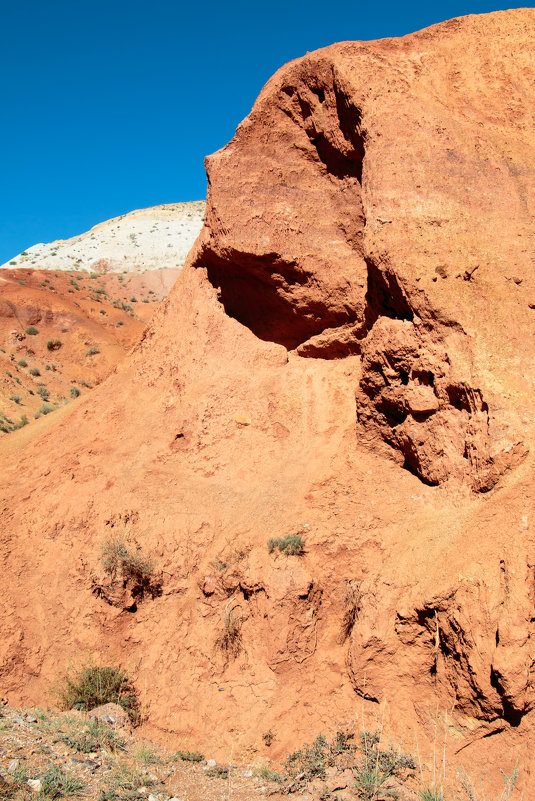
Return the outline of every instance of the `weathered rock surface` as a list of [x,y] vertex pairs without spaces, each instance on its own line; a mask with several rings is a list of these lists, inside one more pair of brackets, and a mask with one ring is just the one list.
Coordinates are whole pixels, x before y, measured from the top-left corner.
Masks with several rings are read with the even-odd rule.
[[[455,19],[399,40],[333,45],[283,67],[268,83],[231,143],[207,160],[209,188],[205,226],[177,285],[129,360],[58,428],[25,448],[15,464],[3,464],[1,560],[5,590],[0,600],[0,693],[36,702],[62,659],[95,650],[101,659],[118,659],[136,674],[153,733],[194,748],[208,741],[217,755],[281,756],[301,742],[346,724],[389,731],[430,764],[445,742],[449,772],[462,760],[496,778],[520,764],[524,789],[533,786],[535,624],[533,538],[534,345],[535,87],[534,9]],[[129,613],[90,593],[102,540],[111,533],[124,532],[151,556],[163,578],[162,594]],[[267,539],[300,533],[307,546],[303,557],[268,552]],[[268,753],[263,734],[276,735]]]

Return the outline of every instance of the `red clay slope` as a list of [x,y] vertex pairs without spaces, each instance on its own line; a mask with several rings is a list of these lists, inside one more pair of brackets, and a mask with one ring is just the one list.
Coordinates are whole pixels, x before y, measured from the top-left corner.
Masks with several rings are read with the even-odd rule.
[[[412,752],[417,734],[422,760],[430,762],[434,740],[446,737],[448,770],[463,761],[496,775],[520,763],[523,788],[533,786],[535,617],[533,480],[535,285],[533,269],[535,198],[535,10],[527,9],[457,19],[397,40],[333,45],[287,65],[270,80],[231,143],[208,159],[209,191],[205,227],[170,298],[157,312],[141,344],[108,381],[2,471],[0,690],[12,701],[41,702],[54,672],[79,655],[120,660],[137,679],[153,732],[185,747],[208,747],[218,755],[277,757],[315,735],[346,724],[371,727],[373,714]],[[107,587],[100,560],[101,543],[110,535],[123,534],[155,560],[162,591],[136,598],[132,584]],[[268,552],[267,539],[301,533],[307,545],[303,557]],[[231,624],[237,626],[239,653],[222,647]],[[276,737],[269,751],[262,737],[270,729]]]
[[30,422],[39,414],[45,400],[48,409],[56,408],[78,393],[85,394],[89,388],[102,382],[139,339],[158,302],[167,295],[178,275],[178,269],[167,269],[130,274],[61,272],[27,269],[2,269],[0,273],[0,430],[8,432],[24,418]]

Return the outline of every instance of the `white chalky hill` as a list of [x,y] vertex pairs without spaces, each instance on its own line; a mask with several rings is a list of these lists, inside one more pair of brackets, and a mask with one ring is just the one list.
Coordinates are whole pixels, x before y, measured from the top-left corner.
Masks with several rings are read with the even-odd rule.
[[41,243],[31,247],[0,267],[5,268],[25,267],[35,269],[126,272],[167,268],[181,268],[191,247],[203,225],[205,201],[194,201],[181,203],[167,204],[134,211],[99,224],[85,233],[66,240],[59,240],[46,244]]

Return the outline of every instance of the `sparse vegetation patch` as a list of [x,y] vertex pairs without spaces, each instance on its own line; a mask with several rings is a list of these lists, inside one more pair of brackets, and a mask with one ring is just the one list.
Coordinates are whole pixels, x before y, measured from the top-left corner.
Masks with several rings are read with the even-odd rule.
[[268,540],[268,548],[270,554],[277,550],[287,555],[292,555],[299,556],[305,554],[305,542],[300,534],[294,534],[292,535],[288,535],[282,538],[272,538]]
[[100,705],[108,703],[115,703],[122,707],[134,724],[140,721],[140,706],[136,691],[130,679],[121,667],[96,665],[90,662],[79,667],[67,669],[57,681],[54,691],[63,709],[76,709],[88,711]]

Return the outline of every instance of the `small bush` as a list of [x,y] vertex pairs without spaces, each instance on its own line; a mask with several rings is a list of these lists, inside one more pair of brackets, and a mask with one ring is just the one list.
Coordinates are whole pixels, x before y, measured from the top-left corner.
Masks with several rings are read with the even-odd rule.
[[312,779],[325,779],[327,767],[332,767],[336,765],[340,756],[346,754],[353,754],[357,748],[351,741],[353,736],[338,732],[330,744],[323,735],[319,735],[313,743],[305,745],[300,749],[288,755],[284,764],[286,777],[291,780],[294,790],[302,786]]
[[98,706],[108,703],[115,703],[122,707],[134,723],[138,723],[140,719],[140,707],[135,688],[126,673],[121,667],[107,666],[99,666],[89,663],[76,668],[70,668],[58,679],[54,691],[63,709],[76,709],[89,711]]
[[228,779],[229,773],[230,768],[226,766],[216,765],[205,770],[205,775],[212,778]]
[[9,399],[19,405],[20,405],[22,401],[22,397],[19,395],[11,395]]
[[27,367],[27,362],[23,359],[22,359],[17,362],[18,366],[22,367],[23,368]]
[[103,544],[101,550],[101,560],[105,571],[109,574],[111,578],[115,578],[120,572],[123,580],[133,579],[135,582],[142,583],[149,581],[154,569],[151,559],[143,556],[140,551],[133,551],[128,548],[123,537],[119,536],[107,539]]
[[223,618],[223,630],[216,640],[216,646],[223,651],[233,657],[237,656],[241,649],[241,617],[237,606],[232,606],[230,603],[226,606]]
[[46,345],[48,350],[51,351],[55,351],[62,347],[62,343],[61,340],[57,339],[51,339],[47,341]]
[[70,390],[70,397],[74,399],[75,398],[79,397],[81,393],[79,389],[75,387],[72,387]]
[[288,535],[282,538],[272,538],[268,540],[268,547],[269,553],[273,553],[277,548],[282,554],[299,556],[305,554],[305,542],[300,534],[296,534],[294,535]]
[[194,752],[177,750],[176,754],[176,758],[186,762],[202,762],[205,758],[203,754],[199,752]]
[[40,407],[38,411],[34,414],[35,419],[39,419],[41,416],[46,415],[54,411],[54,407],[51,405],[47,403],[43,403]]
[[49,392],[46,386],[39,386],[37,392],[44,400],[48,400],[49,394]]
[[86,356],[90,356],[95,355],[100,353],[99,348],[95,346],[91,346],[86,353]]
[[40,372],[38,368],[32,368],[29,370],[29,374],[36,377],[40,376]]
[[116,326],[119,327],[125,324],[124,323],[122,320],[118,320],[120,321],[117,321]]
[[30,327],[26,328],[26,334],[29,335],[34,336],[38,334],[39,333],[37,328],[33,326],[28,326]]

